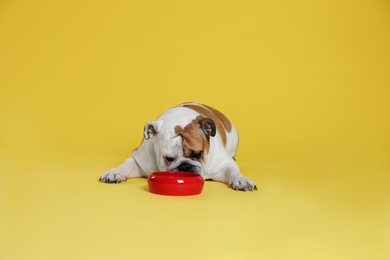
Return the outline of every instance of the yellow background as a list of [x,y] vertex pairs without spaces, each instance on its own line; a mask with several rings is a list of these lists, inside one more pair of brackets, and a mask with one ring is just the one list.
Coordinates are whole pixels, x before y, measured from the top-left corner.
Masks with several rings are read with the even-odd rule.
[[[390,18],[389,1],[86,1],[21,1],[1,0],[0,8],[0,259],[328,259],[390,259]],[[97,180],[102,172],[121,163],[141,141],[144,122],[154,119],[164,110],[185,101],[202,102],[223,111],[234,123],[240,132],[240,146],[236,158],[243,172],[259,185],[258,192],[236,192],[217,182],[206,182],[202,195],[190,197],[167,197],[149,194],[146,179],[134,179],[118,185],[101,184]]]

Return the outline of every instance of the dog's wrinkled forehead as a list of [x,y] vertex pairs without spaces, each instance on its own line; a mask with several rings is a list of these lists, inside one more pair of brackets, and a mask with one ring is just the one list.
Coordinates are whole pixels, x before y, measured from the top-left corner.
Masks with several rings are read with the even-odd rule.
[[147,140],[152,139],[156,147],[157,145],[161,149],[167,150],[171,150],[181,148],[181,138],[176,134],[174,130],[174,126],[167,124],[160,120],[155,121],[147,122],[144,128],[144,138]]
[[177,155],[182,151],[182,140],[172,129],[170,130],[166,129],[166,131],[161,131],[157,137],[160,148],[161,149],[163,149],[162,153],[173,153]]

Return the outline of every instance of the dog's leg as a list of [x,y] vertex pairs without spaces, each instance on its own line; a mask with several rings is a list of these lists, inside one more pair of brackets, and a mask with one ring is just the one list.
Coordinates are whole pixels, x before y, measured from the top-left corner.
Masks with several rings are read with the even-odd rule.
[[101,176],[99,180],[102,182],[109,183],[121,183],[119,182],[124,181],[128,178],[139,177],[143,177],[141,170],[133,157],[130,157],[122,164],[119,167],[115,168],[109,170],[103,174]]
[[253,181],[246,177],[241,174],[239,169],[237,165],[234,160],[232,160],[225,163],[223,168],[216,172],[216,176],[215,174],[211,179],[218,181],[225,182],[223,183],[228,183],[231,188],[235,190],[248,191],[257,190],[257,186],[256,185]]

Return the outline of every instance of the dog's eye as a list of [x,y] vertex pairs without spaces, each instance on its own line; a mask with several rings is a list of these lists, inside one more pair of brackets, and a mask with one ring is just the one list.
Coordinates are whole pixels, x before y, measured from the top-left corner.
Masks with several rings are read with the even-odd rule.
[[175,159],[176,158],[170,157],[165,157],[165,160],[168,162],[173,162]]
[[196,159],[200,159],[202,155],[202,152],[197,152],[199,153],[192,152],[192,153],[191,157]]

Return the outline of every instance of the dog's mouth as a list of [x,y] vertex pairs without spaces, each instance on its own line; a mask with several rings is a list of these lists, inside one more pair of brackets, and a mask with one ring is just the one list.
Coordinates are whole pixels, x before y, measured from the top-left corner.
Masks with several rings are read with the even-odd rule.
[[201,167],[192,164],[188,162],[184,162],[182,163],[176,167],[171,170],[173,171],[190,172],[196,173],[200,175],[202,175],[203,171],[202,171]]
[[170,165],[169,166],[167,170],[172,171],[187,172],[191,172],[196,173],[202,176],[203,178],[204,174],[204,169],[203,165],[198,162],[186,158],[182,158],[177,160]]
[[185,162],[181,164],[176,168],[178,171],[187,172],[195,172],[197,171],[199,167],[198,167],[187,162]]

